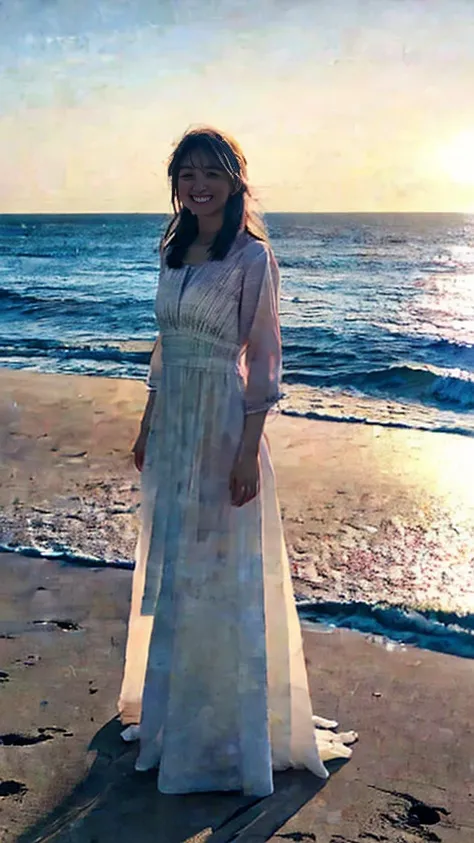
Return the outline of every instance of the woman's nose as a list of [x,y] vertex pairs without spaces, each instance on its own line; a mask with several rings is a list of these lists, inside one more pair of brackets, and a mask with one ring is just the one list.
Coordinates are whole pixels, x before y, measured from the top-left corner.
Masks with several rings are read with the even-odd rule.
[[196,193],[205,193],[207,189],[207,186],[206,181],[204,177],[197,177],[195,180],[194,185],[194,189]]

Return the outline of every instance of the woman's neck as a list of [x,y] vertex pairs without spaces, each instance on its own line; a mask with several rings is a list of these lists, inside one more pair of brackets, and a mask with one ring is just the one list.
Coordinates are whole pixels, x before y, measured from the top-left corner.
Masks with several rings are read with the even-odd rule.
[[198,245],[210,245],[221,228],[223,223],[223,218],[217,219],[211,218],[206,220],[200,220],[198,223],[198,233],[194,242]]

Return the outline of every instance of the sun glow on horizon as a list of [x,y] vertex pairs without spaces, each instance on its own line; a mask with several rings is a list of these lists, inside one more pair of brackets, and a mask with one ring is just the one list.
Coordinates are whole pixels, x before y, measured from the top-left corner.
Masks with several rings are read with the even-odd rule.
[[460,132],[451,139],[437,154],[437,163],[443,173],[447,175],[453,182],[465,185],[474,185],[474,128]]
[[443,212],[474,213],[474,125],[469,104],[472,98],[474,11],[472,0],[436,0],[436,14],[428,13],[426,0],[320,3],[303,0],[262,0],[257,4],[240,4],[237,17],[234,0],[222,0],[218,14],[209,0],[178,0],[172,3],[119,3],[115,0],[83,0],[90,13],[76,16],[74,0],[56,4],[30,0],[26,3],[0,4],[0,213],[47,213],[168,212],[170,198],[164,166],[174,143],[189,125],[208,122],[231,132],[244,147],[252,185],[266,212]]

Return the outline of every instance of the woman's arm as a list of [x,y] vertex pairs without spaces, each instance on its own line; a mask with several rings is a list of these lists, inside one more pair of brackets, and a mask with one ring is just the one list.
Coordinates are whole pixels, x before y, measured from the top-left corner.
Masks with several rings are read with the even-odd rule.
[[[158,334],[153,346],[148,370],[146,380],[146,385],[148,393],[148,398],[141,424],[141,430],[148,431],[152,414],[157,390],[160,384],[162,367],[162,341],[161,334]],[[160,251],[160,260],[159,277],[160,279],[164,268],[165,254],[161,244]]]
[[155,341],[152,352],[146,380],[146,384],[148,395],[147,402],[141,424],[141,431],[148,431],[155,401],[156,393],[160,383],[162,364],[162,356],[161,335],[159,335]]
[[247,379],[245,395],[245,420],[241,447],[243,452],[253,455],[257,455],[266,417],[269,410],[281,397],[280,388],[282,361],[279,309],[280,285],[280,276],[277,263],[271,249],[263,244],[255,244],[256,255],[246,268],[242,301],[242,317],[250,326],[247,330],[246,357]]
[[[151,420],[154,409],[156,394],[161,379],[162,361],[162,347],[161,334],[159,334],[153,346],[146,379],[147,394],[148,393],[146,406],[141,420],[139,433],[132,449],[135,456],[135,465],[140,472],[143,466],[146,443],[151,425]],[[163,269],[164,256],[163,249],[160,252],[160,276]]]
[[140,427],[140,434],[148,434],[150,428],[150,424],[154,406],[155,403],[156,391],[153,390],[149,390],[148,393],[147,401],[141,422]]
[[263,431],[268,409],[255,413],[245,415],[244,428],[242,437],[241,454],[247,454],[254,456],[258,455],[260,441]]

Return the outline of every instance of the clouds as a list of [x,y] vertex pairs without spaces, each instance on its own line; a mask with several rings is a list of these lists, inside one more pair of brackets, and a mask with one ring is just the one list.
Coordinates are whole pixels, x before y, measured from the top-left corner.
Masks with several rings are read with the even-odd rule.
[[0,63],[3,69],[0,96],[0,186],[5,184],[0,211],[84,210],[165,211],[170,206],[163,164],[173,143],[190,123],[212,122],[233,132],[245,147],[252,177],[269,210],[420,209],[471,202],[463,185],[450,184],[447,173],[423,171],[420,155],[434,160],[440,125],[447,136],[470,129],[474,55],[474,6],[460,0],[431,0],[428,12],[423,0],[363,0],[309,2],[184,0],[138,0],[133,4],[119,0],[58,0],[54,2],[16,0],[8,17],[0,5]]

